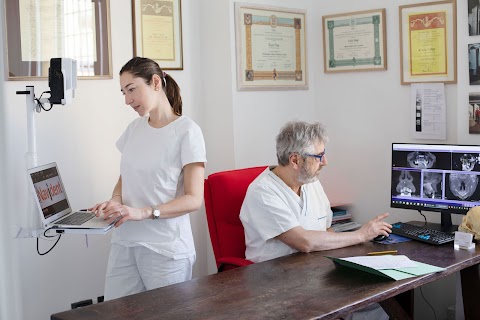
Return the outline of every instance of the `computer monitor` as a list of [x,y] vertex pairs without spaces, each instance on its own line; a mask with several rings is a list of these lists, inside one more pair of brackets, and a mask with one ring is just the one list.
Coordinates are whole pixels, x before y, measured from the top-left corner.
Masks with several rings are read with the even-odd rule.
[[420,144],[392,143],[391,196],[391,208],[397,208],[441,212],[441,224],[440,229],[444,231],[454,231],[451,222],[451,213],[466,214],[469,209],[480,204],[480,146],[435,144]]

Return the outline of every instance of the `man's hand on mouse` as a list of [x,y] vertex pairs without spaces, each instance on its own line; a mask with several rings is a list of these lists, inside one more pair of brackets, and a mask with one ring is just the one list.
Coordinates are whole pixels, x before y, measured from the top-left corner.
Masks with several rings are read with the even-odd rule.
[[387,237],[383,235],[379,235],[377,236],[372,240],[377,242],[382,241],[387,238]]
[[365,241],[371,240],[380,235],[387,237],[391,232],[392,226],[388,223],[382,220],[389,216],[388,212],[383,214],[379,215],[366,223],[360,228],[360,230],[364,237]]

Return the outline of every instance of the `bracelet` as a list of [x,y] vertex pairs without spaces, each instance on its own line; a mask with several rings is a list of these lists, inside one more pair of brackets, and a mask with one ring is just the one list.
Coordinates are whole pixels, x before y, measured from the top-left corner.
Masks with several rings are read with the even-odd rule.
[[117,196],[120,196],[118,197],[122,198],[122,195],[120,194],[113,194],[111,198],[112,199]]

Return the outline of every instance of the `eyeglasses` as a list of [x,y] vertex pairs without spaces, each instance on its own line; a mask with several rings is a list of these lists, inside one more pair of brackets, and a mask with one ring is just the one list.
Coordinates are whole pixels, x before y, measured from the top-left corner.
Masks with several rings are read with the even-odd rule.
[[324,155],[325,157],[326,149],[324,149],[324,151],[316,155],[314,154],[304,154],[307,156],[313,157],[318,159],[320,163],[321,162],[322,162]]

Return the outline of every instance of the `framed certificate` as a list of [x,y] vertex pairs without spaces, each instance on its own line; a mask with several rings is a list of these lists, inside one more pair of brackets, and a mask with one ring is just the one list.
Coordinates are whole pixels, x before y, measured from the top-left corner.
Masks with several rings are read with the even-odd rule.
[[457,79],[456,58],[456,4],[455,0],[443,1],[401,6],[399,7],[401,67],[401,84],[407,84],[421,82],[433,82],[456,83]]
[[26,0],[5,0],[5,44],[6,50],[5,61],[6,79],[11,80],[42,80],[48,78],[50,63],[50,58],[71,58],[77,60],[77,75],[79,79],[112,79],[111,53],[109,0],[94,0],[90,1],[76,0],[65,1],[51,0],[34,1]]
[[324,63],[324,72],[329,73],[351,71],[364,71],[387,70],[387,65],[385,19],[385,9],[372,10],[324,16],[322,19],[323,23]]
[[300,10],[257,6],[235,3],[235,11],[237,70],[237,90],[274,90],[303,89],[308,89],[306,67],[305,12]]
[[183,70],[182,32],[181,25],[181,0],[132,0],[133,30],[134,54],[136,56],[146,57],[157,61],[162,69],[167,70]]

